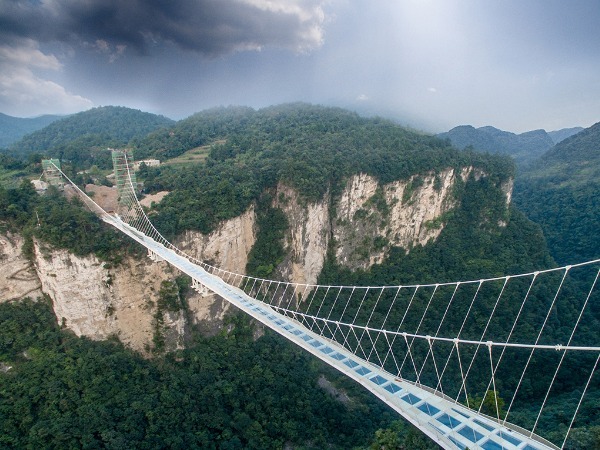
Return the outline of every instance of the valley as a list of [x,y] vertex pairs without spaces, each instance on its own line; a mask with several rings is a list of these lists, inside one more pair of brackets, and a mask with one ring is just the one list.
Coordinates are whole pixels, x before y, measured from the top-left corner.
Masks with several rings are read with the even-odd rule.
[[[119,142],[131,149],[136,159],[161,159],[161,166],[144,168],[137,173],[142,195],[169,193],[146,205],[149,218],[170,239],[193,257],[209,261],[225,270],[295,283],[348,283],[371,286],[475,279],[555,267],[556,264],[580,261],[575,257],[597,258],[598,234],[594,230],[597,189],[593,163],[598,143],[594,126],[544,152],[538,164],[532,154],[528,171],[517,169],[509,157],[458,149],[438,137],[418,134],[383,119],[367,119],[341,109],[293,103],[263,109],[228,107],[205,111],[171,124],[133,111],[111,110],[110,107],[89,114],[137,116],[131,128],[112,135],[110,125],[92,138],[87,133],[86,113],[80,113],[82,133],[63,134],[47,129],[32,134],[6,152],[25,179],[0,188],[0,220],[2,224],[3,322],[23,336],[20,344],[7,344],[0,356],[4,365],[13,367],[5,373],[35,375],[37,359],[21,355],[31,348],[48,353],[63,383],[73,383],[62,364],[79,352],[118,354],[135,372],[152,373],[152,383],[167,379],[166,367],[179,376],[180,396],[207,377],[214,377],[208,395],[217,397],[231,418],[172,419],[178,423],[180,446],[214,446],[214,448],[280,448],[285,442],[300,448],[365,446],[378,428],[400,427],[406,439],[416,439],[409,429],[392,423],[392,414],[373,400],[369,401],[328,369],[282,343],[272,333],[245,321],[212,294],[199,294],[189,289],[189,281],[162,263],[150,262],[137,245],[127,242],[89,213],[51,187],[43,196],[38,195],[27,180],[40,174],[38,151],[44,149],[44,157],[60,157],[65,171],[81,184],[111,184],[104,179],[111,169],[106,148]],[[297,396],[312,394],[303,400],[313,420],[328,424],[308,436],[297,416],[276,427],[254,404],[236,405],[235,396],[252,392],[243,375],[302,387]],[[566,163],[557,156],[589,147],[592,155],[570,158],[567,185],[583,186],[589,197],[577,195],[580,201],[570,215],[559,216],[579,223],[582,231],[556,224],[552,210],[543,210],[553,202],[554,170]],[[252,362],[248,353],[248,371],[222,366],[216,359],[196,364],[198,353],[257,352],[258,355],[283,352],[287,362]],[[60,434],[42,423],[57,413],[49,403],[37,404],[34,415],[11,415],[11,437],[21,434],[28,419],[58,440]],[[142,387],[133,385],[107,398],[107,425],[116,439],[133,442],[122,428],[117,432],[108,422],[125,411],[119,406],[118,395],[129,395]],[[291,364],[296,361],[310,368],[304,381],[287,379],[283,373],[254,373],[270,364]],[[140,407],[136,426],[145,431],[135,438],[142,445],[151,438],[153,427],[164,430],[167,424],[148,417],[150,406]],[[320,392],[316,380],[323,376],[353,400],[337,403],[334,396]],[[589,410],[578,433],[580,442],[595,438],[598,425]],[[331,416],[347,422],[355,434],[336,434]],[[22,323],[25,313],[41,317],[37,332]],[[216,374],[239,370],[240,379],[216,382]],[[73,431],[101,443],[92,431]],[[77,114],[68,118],[69,129],[77,128]],[[89,417],[75,405],[76,421]],[[267,401],[272,412],[286,406],[276,406],[272,398]],[[49,337],[34,344],[34,332]],[[380,417],[359,426],[365,415]],[[569,248],[558,234],[569,233]],[[155,392],[161,384],[152,384],[146,392]],[[207,401],[194,397],[189,406]],[[91,385],[85,395],[98,395]],[[22,298],[45,297],[36,303]],[[95,356],[98,364],[105,364],[103,357]],[[305,369],[293,369],[295,378]]]

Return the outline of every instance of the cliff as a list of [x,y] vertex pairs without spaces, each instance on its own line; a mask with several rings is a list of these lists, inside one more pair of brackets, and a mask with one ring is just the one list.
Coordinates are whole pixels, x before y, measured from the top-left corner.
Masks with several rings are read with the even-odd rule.
[[[384,260],[392,247],[401,247],[408,251],[416,245],[423,245],[439,236],[448,218],[448,214],[459,202],[455,188],[458,182],[465,183],[472,174],[474,181],[487,175],[468,166],[458,172],[451,168],[435,173],[411,176],[407,181],[398,181],[382,185],[374,177],[364,174],[353,175],[347,182],[341,194],[334,199],[329,192],[319,202],[305,203],[300,200],[297,192],[279,182],[273,205],[283,210],[288,220],[289,226],[285,240],[286,258],[278,269],[283,278],[298,283],[315,284],[323,266],[331,240],[337,264],[350,269],[367,269]],[[512,194],[512,180],[500,186],[509,206]]]
[[[166,349],[174,349],[182,346],[190,326],[198,326],[205,332],[212,333],[221,326],[228,304],[212,294],[198,294],[190,289],[183,303],[187,306],[176,311],[160,309],[160,292],[164,282],[173,283],[179,273],[165,262],[155,262],[147,258],[126,257],[116,268],[92,256],[79,257],[65,250],[52,248],[42,242],[35,241],[33,263],[22,254],[23,237],[17,234],[7,233],[0,236],[0,301],[9,301],[27,297],[36,298],[45,293],[51,298],[58,323],[77,334],[95,339],[105,339],[113,335],[132,348],[147,353],[155,347],[157,341],[163,341]],[[178,244],[189,253],[231,271],[244,272],[248,254],[255,240],[254,231],[255,214],[252,209],[241,216],[225,222],[211,235],[190,232],[182,236]]]
[[[189,326],[198,326],[206,332],[213,332],[221,326],[229,304],[212,294],[189,292],[177,308],[161,308],[161,291],[166,286],[174,286],[178,273],[164,262],[154,262],[147,258],[126,257],[117,267],[104,263],[94,256],[78,257],[64,250],[50,248],[39,242],[35,242],[33,264],[20,253],[22,238],[12,233],[0,237],[1,251],[0,298],[4,300],[39,296],[42,292],[52,299],[58,322],[78,334],[101,340],[113,335],[129,346],[147,354],[161,342],[166,350],[183,346]],[[444,228],[450,213],[459,203],[457,184],[479,179],[487,175],[468,167],[460,170],[449,168],[442,171],[413,176],[406,180],[383,184],[373,177],[365,174],[357,174],[348,179],[341,193],[335,196],[328,192],[317,202],[307,202],[300,198],[298,192],[281,182],[277,186],[272,206],[283,210],[289,225],[284,239],[285,259],[276,269],[280,278],[299,283],[316,283],[330,249],[338,264],[351,270],[366,269],[384,260],[392,247],[401,247],[408,253],[415,246],[436,240]],[[222,223],[209,235],[191,231],[183,233],[174,243],[188,254],[235,273],[244,273],[250,252],[257,239],[257,222],[253,205],[244,214]],[[512,192],[512,181],[501,186],[508,205]]]
[[28,296],[34,298],[42,295],[40,282],[33,265],[22,253],[23,240],[22,236],[7,231],[5,234],[0,235],[0,301],[10,301],[20,299]]

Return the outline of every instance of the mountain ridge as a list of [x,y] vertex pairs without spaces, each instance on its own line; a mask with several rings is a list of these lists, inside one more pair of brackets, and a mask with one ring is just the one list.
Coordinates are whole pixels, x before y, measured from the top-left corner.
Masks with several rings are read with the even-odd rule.
[[509,155],[513,158],[519,167],[523,167],[540,157],[558,143],[584,129],[580,127],[571,128],[548,132],[542,129],[532,130],[518,134],[498,129],[492,126],[485,126],[476,128],[471,125],[461,125],[451,129],[447,132],[436,135],[443,139],[449,139],[452,144],[459,148],[471,147],[475,150]]
[[600,249],[600,217],[597,213],[600,209],[600,151],[600,122],[584,130],[563,140],[525,168],[517,179],[515,186],[515,204],[526,213],[529,218],[540,224],[546,237],[553,257],[560,263],[571,263],[598,258]]
[[[35,153],[41,153],[47,156],[56,157],[67,160],[79,159],[89,161],[95,160],[94,150],[123,146],[127,145],[132,139],[144,137],[149,133],[163,127],[173,125],[174,121],[166,117],[119,106],[105,106],[95,108],[60,119],[39,130],[29,134],[9,147],[9,152],[15,156],[22,157]],[[108,166],[110,162],[110,155],[105,155],[98,165]]]
[[8,115],[0,112],[0,148],[6,147],[16,142],[28,134],[44,128],[53,122],[64,117],[59,115],[44,115],[32,118],[21,118]]

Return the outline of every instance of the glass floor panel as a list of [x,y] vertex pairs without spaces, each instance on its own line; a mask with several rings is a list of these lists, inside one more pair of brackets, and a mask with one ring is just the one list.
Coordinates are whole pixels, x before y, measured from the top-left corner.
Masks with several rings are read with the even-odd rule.
[[409,393],[403,397],[402,398],[404,401],[412,405],[413,405],[421,401],[422,400],[418,397],[410,393]]
[[358,374],[363,375],[367,375],[365,374],[371,373],[371,370],[370,370],[362,366],[355,370]]
[[440,416],[436,418],[436,420],[443,424],[452,429],[460,425],[461,423],[460,421],[448,415],[448,414],[445,413]]
[[423,403],[423,404],[418,407],[418,409],[430,416],[433,416],[440,412],[440,410],[426,402]]
[[374,377],[369,380],[378,385],[381,385],[388,381],[387,379],[379,375],[378,375]]
[[393,383],[390,383],[390,384],[384,387],[384,389],[393,394],[402,390],[402,388],[397,385]]
[[468,426],[465,426],[457,432],[472,442],[476,442],[483,438],[483,435],[472,428]]

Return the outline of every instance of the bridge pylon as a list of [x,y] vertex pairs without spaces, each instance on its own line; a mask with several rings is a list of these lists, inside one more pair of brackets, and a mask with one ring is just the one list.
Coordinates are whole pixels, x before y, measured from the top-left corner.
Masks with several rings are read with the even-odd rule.
[[46,181],[50,185],[55,186],[62,189],[64,187],[64,183],[63,178],[61,174],[61,167],[59,159],[44,159],[42,161],[43,175]]
[[111,151],[115,178],[115,182],[119,196],[119,204],[124,205],[128,204],[130,191],[137,189],[137,183],[133,167],[133,155],[132,153],[122,149],[110,149]]

